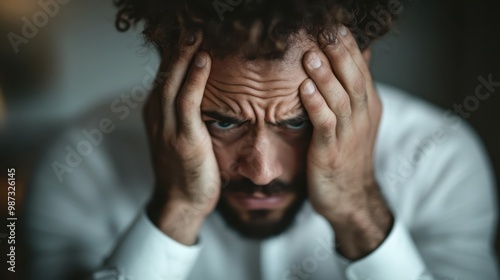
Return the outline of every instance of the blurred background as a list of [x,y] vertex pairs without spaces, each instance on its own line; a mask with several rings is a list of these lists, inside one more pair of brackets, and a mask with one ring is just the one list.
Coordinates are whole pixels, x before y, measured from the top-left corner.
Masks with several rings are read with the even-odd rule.
[[[140,26],[126,33],[119,33],[114,26],[115,9],[112,0],[37,0],[0,0],[0,213],[0,220],[4,221],[7,216],[7,168],[16,168],[16,216],[22,221],[23,196],[30,181],[35,164],[51,142],[79,119],[100,108],[109,109],[112,100],[142,83],[142,79],[149,74],[148,69],[156,69],[159,59],[152,48],[144,45],[140,33]],[[500,25],[498,0],[458,1],[413,0],[403,2],[403,11],[394,31],[374,45],[372,70],[376,80],[401,88],[446,110],[453,109],[454,104],[462,104],[467,97],[474,95],[479,76],[486,78],[492,74],[492,81],[500,81]],[[477,108],[466,119],[480,135],[489,153],[498,182],[500,182],[500,87],[486,100],[480,102]],[[5,259],[7,230],[3,225],[0,229],[1,267],[0,279],[21,279],[23,252],[21,243],[17,245],[16,278],[9,274],[8,278],[3,278]],[[58,8],[46,14],[41,3],[55,2]],[[17,229],[16,238],[21,241],[22,233]]]

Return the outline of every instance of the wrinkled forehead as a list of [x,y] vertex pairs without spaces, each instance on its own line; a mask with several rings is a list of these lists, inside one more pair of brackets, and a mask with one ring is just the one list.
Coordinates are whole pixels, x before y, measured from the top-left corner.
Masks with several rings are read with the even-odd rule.
[[[212,109],[219,107],[225,111],[229,110],[236,111],[240,110],[245,111],[246,107],[259,107],[266,110],[271,110],[277,106],[287,111],[301,107],[298,94],[299,86],[307,77],[302,61],[305,53],[310,50],[319,51],[316,43],[309,39],[306,35],[299,34],[291,42],[288,50],[283,58],[275,60],[265,59],[247,60],[240,54],[231,55],[221,58],[213,58],[211,70],[202,106],[208,106]],[[244,113],[240,111],[235,113]]]

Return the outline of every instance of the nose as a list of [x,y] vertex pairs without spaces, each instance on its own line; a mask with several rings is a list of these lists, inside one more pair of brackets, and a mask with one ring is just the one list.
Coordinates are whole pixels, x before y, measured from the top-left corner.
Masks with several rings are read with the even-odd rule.
[[281,175],[283,171],[283,167],[280,162],[277,144],[271,137],[268,132],[261,130],[252,135],[249,135],[243,142],[240,149],[238,149],[238,173],[247,178],[257,185],[266,185],[270,183]]

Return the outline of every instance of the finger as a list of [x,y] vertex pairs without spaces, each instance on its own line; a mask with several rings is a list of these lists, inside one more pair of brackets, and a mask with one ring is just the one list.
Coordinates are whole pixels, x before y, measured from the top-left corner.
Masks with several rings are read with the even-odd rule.
[[339,27],[338,36],[340,40],[344,45],[347,49],[355,63],[364,75],[368,77],[370,73],[368,66],[369,65],[363,54],[365,53],[369,54],[370,52],[369,48],[366,49],[364,53],[362,53],[351,31],[343,25]]
[[336,118],[323,97],[318,91],[314,83],[311,79],[307,79],[300,85],[300,98],[308,114],[310,120],[313,126],[313,141],[320,145],[334,143],[336,139]]
[[166,67],[168,67],[167,74],[163,89],[160,94],[160,102],[162,110],[162,119],[164,123],[164,129],[167,131],[176,131],[176,121],[175,100],[178,93],[181,89],[194,54],[195,54],[201,43],[202,39],[201,33],[189,34],[183,33],[176,49],[172,55],[170,61],[165,61],[161,64],[167,63]]
[[342,26],[339,31],[339,35],[340,41],[344,44],[351,55],[352,58],[365,77],[366,87],[366,106],[372,119],[376,119],[380,114],[380,109],[381,105],[379,97],[374,89],[371,74],[369,68],[369,64],[371,57],[371,50],[368,48],[361,52],[352,33],[349,29],[344,26]]
[[148,132],[148,137],[155,140],[158,135],[158,128],[161,122],[157,122],[161,115],[160,112],[161,111],[158,95],[157,93],[153,92],[148,98],[144,106],[143,111],[143,118],[146,128]]
[[191,66],[183,87],[176,100],[177,106],[178,126],[178,132],[189,136],[202,129],[204,125],[202,120],[200,108],[206,84],[209,76],[211,65],[211,61],[209,56],[206,52],[200,51],[196,56]]
[[[371,50],[372,49],[368,48],[366,49],[361,53],[363,57],[365,63],[367,67],[367,69],[369,65],[371,60]],[[370,76],[371,78],[371,75]]]
[[329,61],[335,75],[343,86],[350,98],[351,108],[353,116],[367,113],[367,101],[365,76],[358,66],[351,52],[343,42],[341,37],[345,37],[344,33],[347,29],[339,28],[337,37],[332,44],[328,44],[324,47],[323,51],[328,58]]
[[304,67],[309,77],[313,80],[322,96],[337,118],[337,134],[341,135],[343,130],[349,127],[351,123],[351,110],[350,99],[347,93],[339,81],[332,72],[330,64],[327,58],[323,54],[315,52],[308,52],[304,57]]

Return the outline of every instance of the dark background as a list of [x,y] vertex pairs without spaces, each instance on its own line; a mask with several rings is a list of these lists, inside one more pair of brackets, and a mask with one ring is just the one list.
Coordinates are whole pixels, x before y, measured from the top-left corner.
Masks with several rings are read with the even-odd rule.
[[[21,35],[22,17],[31,19],[40,8],[36,1],[0,0],[0,168],[0,220],[5,221],[7,205],[7,168],[15,167],[17,184],[16,192],[17,218],[22,221],[22,198],[36,162],[52,140],[78,119],[97,106],[115,98],[139,83],[147,73],[146,66],[155,70],[159,60],[152,49],[143,46],[138,28],[128,33],[118,33],[114,28],[114,10],[111,0],[73,0],[60,5],[60,9],[38,32],[28,43],[19,45],[19,53],[15,53],[7,36],[11,31]],[[467,97],[474,95],[479,76],[487,77],[491,74],[494,81],[500,81],[500,4],[498,0],[460,1],[413,0],[403,2],[403,11],[394,31],[375,45],[373,51],[373,73],[376,80],[396,86],[433,103],[446,110],[453,109],[454,104],[462,104]],[[499,86],[496,91],[466,118],[482,138],[491,159],[498,183],[500,180],[500,125]],[[1,279],[15,279],[10,272],[8,278],[1,278],[6,269],[5,255],[6,231],[3,225],[0,229],[1,252],[0,257]],[[18,227],[16,234],[18,242],[16,271],[17,279],[22,279],[22,233]]]

